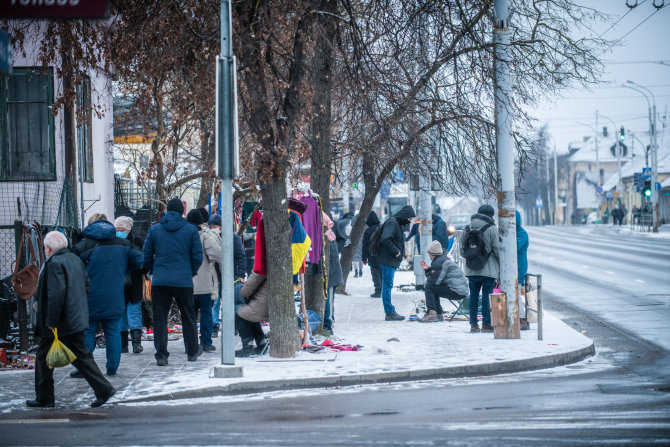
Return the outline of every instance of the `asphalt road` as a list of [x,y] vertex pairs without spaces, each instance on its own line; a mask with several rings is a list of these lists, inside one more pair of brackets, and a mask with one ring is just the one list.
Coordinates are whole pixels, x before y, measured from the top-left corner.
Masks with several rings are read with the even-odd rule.
[[[630,327],[621,327],[618,314],[605,319],[592,311],[590,297],[563,299],[552,293],[547,296],[546,306],[565,321],[594,339],[598,355],[577,364],[553,369],[494,377],[432,381],[373,386],[200,399],[140,406],[118,405],[93,411],[65,412],[52,410],[15,412],[0,422],[0,445],[260,445],[264,446],[333,445],[339,446],[412,445],[499,446],[670,445],[670,353],[661,346],[650,342],[648,332],[637,334]],[[625,300],[626,287],[599,274],[597,285],[618,300]],[[568,280],[575,274],[559,265],[555,270],[542,266],[543,275],[554,276],[567,284],[590,285],[582,279]],[[601,250],[600,242],[581,239],[577,244],[584,250]],[[540,234],[531,228],[532,245],[541,248]],[[631,276],[624,263],[620,263],[622,270],[614,272],[620,277]],[[647,299],[643,289],[628,300]],[[449,346],[435,346],[447,355]],[[648,251],[662,251],[651,245]]]

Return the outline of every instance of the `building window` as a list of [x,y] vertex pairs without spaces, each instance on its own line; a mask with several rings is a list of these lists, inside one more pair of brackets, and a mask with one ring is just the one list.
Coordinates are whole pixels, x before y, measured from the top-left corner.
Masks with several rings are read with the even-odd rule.
[[53,99],[53,77],[51,68],[14,68],[12,76],[0,75],[0,181],[56,180],[55,146],[54,139],[54,118],[52,113]]
[[84,77],[77,89],[77,109],[78,114],[77,119],[77,143],[79,158],[79,174],[82,180],[89,183],[94,183],[93,170],[93,157],[91,127],[92,118],[91,101],[91,81],[89,77]]

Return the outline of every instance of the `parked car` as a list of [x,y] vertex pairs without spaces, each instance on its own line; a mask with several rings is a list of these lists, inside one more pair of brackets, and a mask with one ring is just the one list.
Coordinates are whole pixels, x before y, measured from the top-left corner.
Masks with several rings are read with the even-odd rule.
[[466,226],[470,223],[470,219],[471,215],[470,214],[460,213],[462,214],[457,214],[450,216],[448,220],[447,225],[455,228],[455,230],[460,231],[464,230]]

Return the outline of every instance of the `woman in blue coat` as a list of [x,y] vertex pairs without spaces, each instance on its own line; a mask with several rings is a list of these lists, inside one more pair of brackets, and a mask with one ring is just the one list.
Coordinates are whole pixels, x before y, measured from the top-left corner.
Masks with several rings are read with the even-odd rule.
[[[516,220],[517,255],[518,273],[518,283],[521,287],[525,285],[525,279],[528,268],[527,251],[529,244],[529,239],[528,234],[525,229],[521,226],[521,217],[519,212],[515,210]],[[526,330],[530,328],[526,318],[525,295],[520,296],[520,304],[519,308],[520,312],[520,320],[521,330]]]

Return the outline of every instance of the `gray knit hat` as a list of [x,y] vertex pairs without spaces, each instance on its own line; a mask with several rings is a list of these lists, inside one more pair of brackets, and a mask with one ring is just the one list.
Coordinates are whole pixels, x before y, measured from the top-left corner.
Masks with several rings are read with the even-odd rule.
[[133,224],[133,220],[131,217],[125,216],[120,216],[115,219],[114,224],[115,228],[120,228],[126,230],[130,232],[132,230]]
[[443,254],[443,249],[440,242],[436,240],[429,245],[428,252],[429,255],[440,256]]

